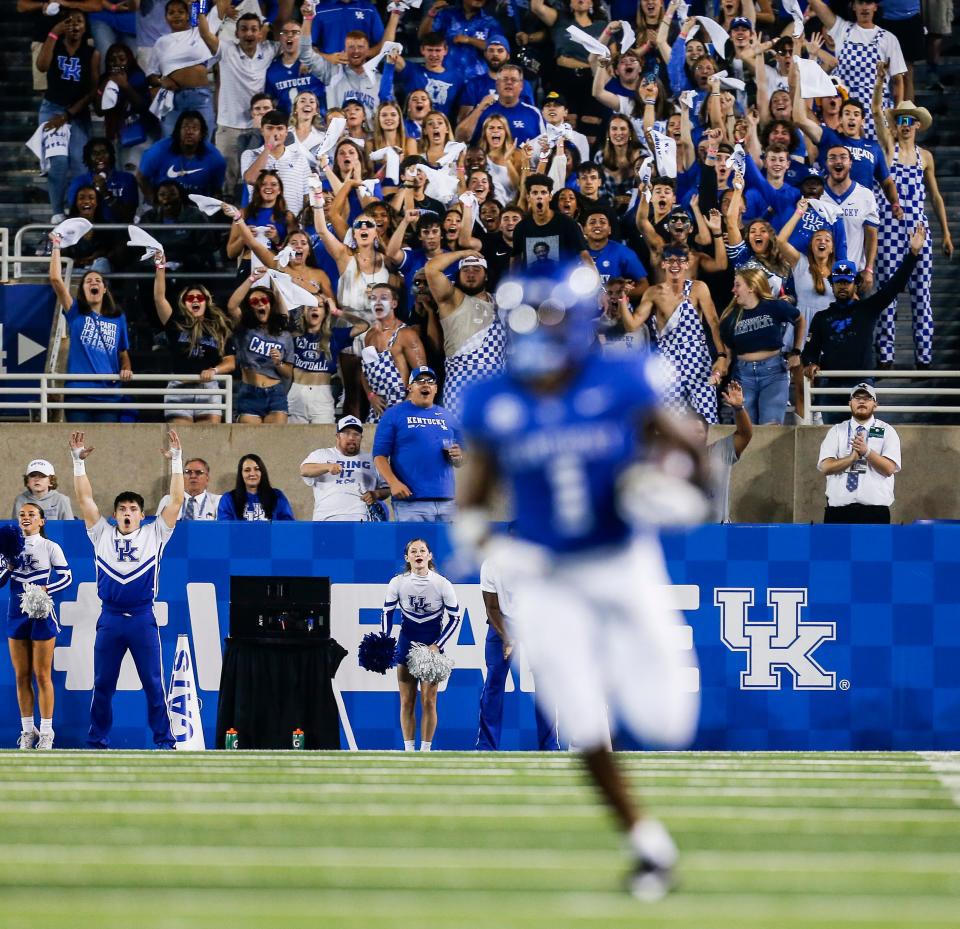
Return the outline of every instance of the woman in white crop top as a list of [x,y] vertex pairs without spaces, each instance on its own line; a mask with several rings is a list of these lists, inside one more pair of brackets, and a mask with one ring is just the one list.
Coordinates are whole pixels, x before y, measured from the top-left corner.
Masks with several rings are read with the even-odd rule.
[[149,59],[147,80],[154,93],[151,110],[160,119],[164,138],[170,136],[180,114],[188,110],[199,111],[206,121],[210,141],[216,123],[212,93],[209,83],[208,64],[217,51],[219,42],[209,29],[206,15],[201,14],[196,28],[190,28],[190,10],[188,0],[170,0],[166,8],[165,18],[172,32],[157,39]]

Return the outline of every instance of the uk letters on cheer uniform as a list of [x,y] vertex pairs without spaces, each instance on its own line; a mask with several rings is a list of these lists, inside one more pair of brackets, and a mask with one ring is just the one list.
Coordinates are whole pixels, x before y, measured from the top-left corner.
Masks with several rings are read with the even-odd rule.
[[[392,629],[396,610],[400,611],[403,621],[397,657],[403,663],[411,642],[435,644],[441,648],[448,642],[458,626],[461,618],[460,609],[454,589],[450,581],[433,571],[429,571],[424,577],[411,573],[394,576],[389,582],[383,610],[382,631],[389,635]],[[445,609],[448,617],[445,625],[442,620]]]
[[[45,620],[33,620],[21,610],[20,601],[24,586],[28,584],[43,586],[51,596],[67,588],[72,582],[72,573],[62,550],[58,544],[39,535],[26,536],[20,567],[11,573],[5,566],[0,572],[0,580],[10,577],[8,613],[8,638],[31,638],[36,640],[54,637],[60,630],[55,611]],[[58,577],[51,581],[54,572]]]
[[102,518],[86,532],[94,546],[97,581],[97,591],[105,612],[118,612],[126,614],[151,610],[158,589],[160,560],[164,548],[173,532],[159,516],[151,523],[142,525],[138,530],[125,535]]

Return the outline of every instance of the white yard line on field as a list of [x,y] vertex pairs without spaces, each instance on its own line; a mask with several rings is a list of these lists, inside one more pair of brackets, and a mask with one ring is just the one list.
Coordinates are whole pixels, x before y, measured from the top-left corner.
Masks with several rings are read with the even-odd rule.
[[[379,846],[244,847],[233,845],[182,845],[172,844],[108,846],[98,843],[61,846],[54,843],[23,843],[0,844],[0,860],[22,864],[63,863],[73,865],[176,865],[261,866],[268,857],[270,867],[311,867],[363,869],[398,869],[423,868],[458,871],[465,869],[486,871],[521,870],[605,870],[619,867],[623,856],[615,850],[589,850],[577,847],[566,850],[495,848],[472,850],[441,848],[409,848],[399,860],[395,848]],[[684,869],[723,872],[747,870],[765,872],[894,870],[900,873],[935,873],[956,874],[960,867],[960,853],[904,852],[898,849],[840,852],[824,849],[797,852],[780,850],[757,853],[742,851],[693,851],[684,854]]]
[[[292,812],[289,800],[274,802],[194,802],[177,796],[174,784],[169,796],[155,801],[131,800],[115,801],[85,800],[82,805],[83,814],[108,815],[162,815],[174,809],[178,815],[199,815],[239,819],[266,815],[278,818],[290,817],[300,820],[310,818],[325,821],[336,819],[387,819],[411,815],[409,809],[392,802],[352,804],[338,808],[302,805]],[[885,827],[894,822],[944,824],[955,821],[960,829],[960,812],[939,808],[903,809],[883,807],[825,807],[817,805],[722,806],[684,804],[670,807],[668,814],[672,821],[694,820],[773,821],[783,823],[807,824],[816,816],[825,814],[831,823],[847,822],[874,823]],[[583,820],[605,821],[606,812],[596,803],[524,804],[509,805],[509,816],[514,819]],[[54,813],[75,814],[78,808],[75,797],[66,797],[59,800],[41,801],[34,799],[0,800],[0,816]],[[455,817],[484,820],[508,815],[502,801],[484,804],[456,804]],[[448,819],[453,815],[446,807],[429,804],[415,807],[417,818]]]
[[[589,789],[582,785],[471,785],[459,783],[431,784],[429,796],[411,797],[408,785],[357,782],[299,783],[289,780],[236,783],[230,782],[187,781],[178,779],[174,787],[182,798],[192,795],[205,796],[213,794],[232,797],[238,802],[248,796],[258,799],[267,789],[277,801],[286,799],[312,803],[337,802],[339,797],[394,797],[410,808],[433,804],[438,796],[499,802],[510,808],[520,801],[536,799],[564,804],[591,797]],[[824,801],[865,800],[865,805],[877,800],[936,801],[943,796],[938,788],[880,787],[865,790],[862,783],[852,779],[845,785],[791,787],[727,786],[707,781],[692,784],[683,780],[671,785],[645,784],[642,789],[645,796],[653,798],[684,798],[699,787],[709,789],[711,796],[733,799],[783,801],[784,808],[794,808],[796,798]],[[116,791],[116,784],[58,778],[52,783],[0,783],[0,796],[41,798],[46,794],[86,795]],[[122,786],[128,795],[169,795],[172,786],[169,780],[159,781],[125,781]]]
[[931,771],[935,774],[942,785],[948,790],[956,805],[960,807],[960,753],[954,752],[920,752],[920,757],[924,759]]

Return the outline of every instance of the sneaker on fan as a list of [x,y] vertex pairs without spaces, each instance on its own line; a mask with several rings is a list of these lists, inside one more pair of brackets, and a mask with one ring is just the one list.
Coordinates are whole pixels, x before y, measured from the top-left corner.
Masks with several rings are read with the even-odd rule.
[[54,740],[54,731],[40,733],[39,738],[35,747],[38,750],[50,750],[53,748]]
[[25,731],[21,732],[18,742],[18,748],[21,750],[29,750],[34,748],[40,734],[38,730],[35,728],[31,731]]

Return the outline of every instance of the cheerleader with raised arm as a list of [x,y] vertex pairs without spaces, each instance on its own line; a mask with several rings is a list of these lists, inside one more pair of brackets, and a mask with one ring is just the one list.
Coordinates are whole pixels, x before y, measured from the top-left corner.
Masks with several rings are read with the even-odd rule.
[[405,570],[392,578],[388,586],[383,612],[382,631],[389,635],[398,609],[403,620],[396,648],[397,672],[400,696],[400,719],[405,751],[415,750],[417,690],[419,684],[421,707],[421,751],[430,751],[437,724],[437,692],[439,683],[449,672],[449,665],[442,677],[435,672],[444,646],[452,639],[461,619],[460,609],[452,584],[436,572],[432,554],[425,540],[416,537],[407,542],[404,550]]
[[[24,549],[12,563],[4,558],[0,572],[0,587],[10,580],[7,633],[10,656],[14,671],[21,719],[21,732],[18,743],[20,749],[52,749],[54,738],[52,723],[54,704],[52,669],[55,640],[60,628],[50,595],[66,589],[72,582],[72,574],[61,547],[45,537],[44,526],[46,521],[43,510],[38,503],[26,502],[19,507],[18,522],[24,538]],[[40,711],[40,730],[35,727],[33,681],[35,677]]]

